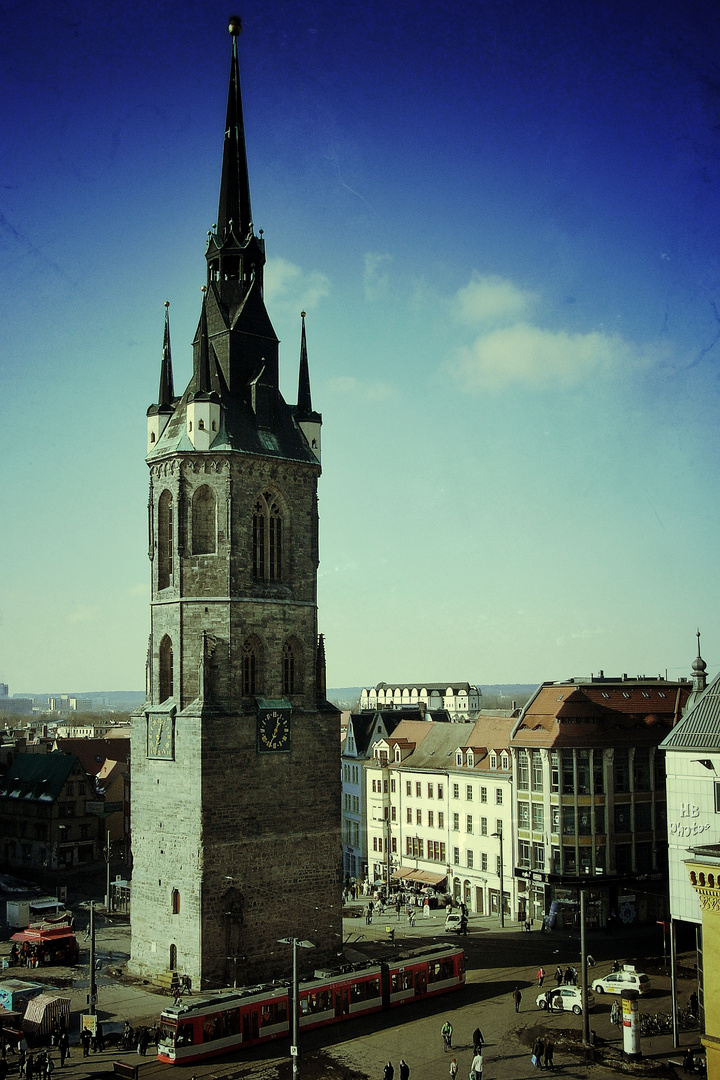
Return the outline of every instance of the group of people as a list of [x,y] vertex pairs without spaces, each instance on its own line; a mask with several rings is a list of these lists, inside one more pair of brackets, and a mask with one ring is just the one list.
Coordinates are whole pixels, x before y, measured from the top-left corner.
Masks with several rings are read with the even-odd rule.
[[[479,1025],[473,1032],[472,1038],[473,1042],[473,1056],[471,1061],[468,1080],[482,1080],[483,1068],[483,1060],[482,1051],[485,1041]],[[445,1020],[441,1028],[441,1034],[443,1042],[444,1052],[452,1052],[453,1026],[449,1020]],[[449,1072],[451,1080],[456,1080],[459,1067],[457,1058],[453,1056],[451,1060]]]
[[[403,1058],[401,1059],[399,1067],[399,1080],[409,1080],[410,1072],[410,1068]],[[391,1061],[388,1060],[384,1068],[383,1076],[383,1080],[394,1080],[394,1075],[395,1071]]]
[[531,1059],[533,1065],[541,1069],[554,1069],[554,1043],[548,1034],[543,1038],[538,1036],[533,1043]]
[[13,942],[8,959],[10,966],[22,966],[28,968],[38,968],[41,962],[41,955],[37,944],[31,943],[24,941],[19,949],[17,942]]

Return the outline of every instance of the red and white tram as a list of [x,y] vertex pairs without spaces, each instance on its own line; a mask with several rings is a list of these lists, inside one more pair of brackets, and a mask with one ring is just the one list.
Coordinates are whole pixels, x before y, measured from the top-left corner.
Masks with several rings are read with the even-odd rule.
[[[299,990],[300,1030],[306,1030],[394,1007],[461,988],[465,982],[464,951],[460,949],[440,945],[383,961],[372,961],[331,971],[316,971],[314,979],[300,983]],[[161,1013],[158,1059],[173,1064],[202,1060],[289,1034],[292,1004],[291,985],[278,983],[229,991],[213,996],[181,1000]]]

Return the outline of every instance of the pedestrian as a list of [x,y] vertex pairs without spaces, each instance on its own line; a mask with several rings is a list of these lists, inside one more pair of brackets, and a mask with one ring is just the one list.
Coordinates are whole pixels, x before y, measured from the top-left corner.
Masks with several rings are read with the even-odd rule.
[[475,1054],[482,1050],[484,1043],[484,1038],[478,1025],[473,1033],[473,1054]]
[[482,1080],[483,1066],[483,1057],[479,1051],[474,1054],[471,1064],[469,1076],[469,1080]]
[[577,968],[573,966],[571,970],[572,976],[572,985],[577,986],[578,984],[579,977],[578,973]]
[[49,1052],[46,1054],[45,1065],[45,1069],[44,1069],[46,1080],[51,1080],[54,1069],[54,1063],[51,1056]]
[[611,1024],[615,1025],[619,1025],[620,1015],[620,1007],[619,1003],[616,999],[612,1005],[610,1013],[610,1020]]
[[546,1037],[545,1041],[544,1056],[544,1068],[554,1070],[554,1043],[550,1037]]
[[60,1062],[61,1068],[65,1066],[66,1059],[69,1054],[69,1038],[66,1030],[63,1029],[60,1033],[58,1039],[58,1046],[60,1058]]
[[81,1040],[83,1051],[83,1058],[88,1057],[91,1043],[91,1033],[87,1028],[83,1028],[81,1035]]
[[468,921],[467,916],[462,915],[460,923],[460,932],[466,936],[468,931]]
[[389,1059],[384,1068],[383,1080],[393,1080],[394,1074],[394,1068]]
[[445,1051],[452,1049],[452,1042],[453,1026],[447,1019],[443,1024],[441,1030]]
[[522,996],[519,987],[516,987],[512,995],[514,1001],[516,1014],[519,1012]]
[[543,982],[546,974],[545,970],[541,965],[537,972],[538,986],[540,989],[543,985]]
[[410,1069],[407,1063],[401,1058],[399,1070],[399,1076],[400,1080],[409,1080],[410,1073]]
[[458,1065],[457,1061],[454,1056],[451,1061],[450,1068],[450,1074],[451,1080],[456,1080],[458,1069]]
[[25,1059],[25,1068],[24,1072],[25,1080],[33,1080],[34,1070],[35,1064],[32,1052],[29,1052]]
[[533,1043],[531,1061],[533,1065],[541,1069],[543,1068],[544,1044],[543,1040],[538,1036]]
[[565,971],[564,980],[565,984],[568,985],[572,984],[573,980],[572,968],[568,965]]
[[140,1056],[146,1056],[147,1049],[150,1038],[150,1033],[146,1027],[142,1027],[138,1033],[137,1052]]
[[690,1074],[694,1073],[695,1069],[694,1055],[692,1049],[688,1047],[683,1060],[683,1070],[686,1074]]
[[689,1001],[689,1006],[690,1010],[694,1017],[699,1018],[699,1001],[698,996],[696,991],[693,991],[690,996]]
[[563,973],[561,967],[558,965],[556,969],[555,976],[556,982],[559,987],[563,983]]

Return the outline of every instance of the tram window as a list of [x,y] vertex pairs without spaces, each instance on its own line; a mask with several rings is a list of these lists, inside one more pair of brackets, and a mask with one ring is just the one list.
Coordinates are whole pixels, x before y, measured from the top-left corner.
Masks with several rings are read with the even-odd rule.
[[306,997],[301,999],[301,1015],[313,1014],[325,1011],[331,1008],[331,992],[328,990],[313,993],[309,993]]
[[428,965],[428,978],[430,982],[441,981],[451,978],[453,974],[453,969],[452,960],[448,958],[441,961],[437,961],[433,962]]
[[396,992],[413,988],[413,976],[411,971],[401,971],[392,975],[392,992]]
[[274,1025],[287,1019],[287,1003],[286,999],[278,999],[280,1000],[269,1002],[261,1007],[260,1026]]
[[179,1024],[177,1030],[177,1037],[176,1044],[178,1047],[183,1046],[188,1046],[193,1044],[193,1028],[192,1024],[188,1023],[186,1024]]

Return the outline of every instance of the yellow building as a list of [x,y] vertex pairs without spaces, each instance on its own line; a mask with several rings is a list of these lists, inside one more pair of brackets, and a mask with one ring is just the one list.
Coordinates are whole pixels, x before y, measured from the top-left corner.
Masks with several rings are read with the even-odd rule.
[[701,1038],[706,1051],[708,1080],[720,1080],[720,844],[690,848],[693,857],[686,861],[692,885],[698,895],[702,911],[702,998],[704,1006],[704,1033]]

